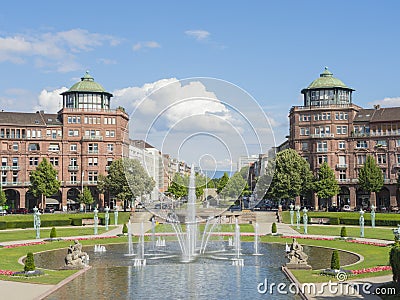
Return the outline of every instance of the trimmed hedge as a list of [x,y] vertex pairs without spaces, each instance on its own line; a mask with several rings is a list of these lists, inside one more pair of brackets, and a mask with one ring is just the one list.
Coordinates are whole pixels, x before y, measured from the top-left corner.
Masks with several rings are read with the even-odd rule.
[[72,218],[71,221],[71,225],[76,226],[82,226],[82,218]]
[[8,228],[7,227],[7,222],[1,221],[0,224],[0,230]]
[[41,221],[41,227],[48,227],[65,226],[69,226],[71,225],[71,221],[70,219],[68,220],[45,220]]
[[6,222],[7,229],[20,228],[33,228],[33,220],[31,221],[20,221]]
[[329,218],[329,224],[332,225],[339,225],[340,223],[340,219],[338,218]]

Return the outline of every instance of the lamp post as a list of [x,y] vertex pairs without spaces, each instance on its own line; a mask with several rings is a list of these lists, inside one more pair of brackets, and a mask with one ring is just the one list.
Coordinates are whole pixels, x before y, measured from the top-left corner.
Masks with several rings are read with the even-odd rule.
[[375,207],[372,203],[371,208],[371,224],[372,228],[375,228]]
[[361,209],[359,213],[360,213],[359,223],[360,225],[360,237],[362,237],[363,239],[364,235],[364,211]]
[[97,205],[94,210],[94,235],[97,235],[98,233],[98,212]]
[[308,209],[307,211],[306,207],[304,207],[303,212],[303,218],[304,230],[304,234],[307,234],[308,233],[307,229],[308,221],[308,217],[307,213]]
[[296,208],[296,225],[297,229],[300,229],[300,218],[301,220],[300,213],[300,206],[296,205],[295,210]]
[[36,214],[36,239],[39,239],[40,237],[40,228],[41,222],[40,217],[41,213],[38,211]]
[[290,204],[289,208],[290,206],[290,218],[291,226],[293,226],[293,222],[294,212],[293,210],[294,206],[293,204]]

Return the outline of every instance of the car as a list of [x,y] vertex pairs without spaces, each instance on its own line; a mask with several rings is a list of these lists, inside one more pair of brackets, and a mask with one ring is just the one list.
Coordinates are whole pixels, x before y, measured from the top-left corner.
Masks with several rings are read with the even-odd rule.
[[144,205],[140,202],[136,204],[135,208],[138,209],[143,209],[144,207]]
[[239,205],[233,205],[229,207],[229,209],[231,212],[236,211],[241,211],[242,209],[243,208]]
[[390,206],[390,211],[394,212],[398,212],[399,211],[399,207],[397,206]]
[[350,212],[351,210],[350,205],[345,205],[342,207],[342,211]]
[[46,207],[44,211],[46,213],[54,213],[55,211],[55,209],[50,207]]

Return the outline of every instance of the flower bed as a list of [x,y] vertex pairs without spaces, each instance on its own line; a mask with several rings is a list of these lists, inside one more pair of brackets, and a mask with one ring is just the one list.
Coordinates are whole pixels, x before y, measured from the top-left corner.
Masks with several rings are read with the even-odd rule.
[[367,268],[356,270],[351,270],[351,273],[354,275],[362,274],[367,273],[372,273],[384,271],[392,270],[392,267],[390,266],[379,266],[371,268]]
[[0,275],[4,275],[11,276],[14,274],[14,271],[8,270],[0,270]]
[[15,244],[7,245],[2,248],[15,248],[24,246],[28,246],[44,244],[46,243],[42,241],[37,241],[39,242],[31,242]]
[[78,240],[78,241],[85,240],[90,240],[105,239],[114,238],[118,238],[118,236],[101,236],[97,237],[75,237],[63,239],[63,240],[67,241],[71,241]]
[[384,247],[388,246],[388,244],[384,243],[370,242],[366,241],[354,240],[346,240],[346,242],[362,244],[371,245],[375,246]]
[[292,236],[284,235],[280,237],[283,238],[290,238],[303,239],[320,240],[333,240],[336,238],[326,237],[322,237],[306,236]]

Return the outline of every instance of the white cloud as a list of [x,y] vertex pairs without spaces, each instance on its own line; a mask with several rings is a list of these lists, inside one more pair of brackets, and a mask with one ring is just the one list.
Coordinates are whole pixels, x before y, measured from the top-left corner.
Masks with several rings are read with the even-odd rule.
[[203,30],[189,30],[185,31],[185,34],[189,36],[194,38],[199,41],[207,39],[210,35],[210,32]]
[[144,48],[160,48],[161,46],[158,42],[154,41],[145,41],[143,42],[139,42],[134,45],[133,48],[134,51],[137,51]]
[[34,110],[43,110],[47,113],[55,113],[60,109],[62,108],[62,97],[60,94],[68,90],[68,88],[64,87],[50,91],[43,89],[38,97],[38,102],[36,106],[35,105]]
[[81,67],[76,61],[76,53],[92,51],[96,48],[107,44],[111,46],[115,46],[119,44],[121,40],[112,36],[96,33],[92,33],[86,30],[80,29],[72,29],[67,31],[39,33],[27,35],[19,34],[12,36],[0,37],[0,62],[4,61],[8,61],[21,64],[32,58],[36,66],[42,68],[53,68],[60,72],[68,72]]
[[378,100],[371,103],[372,104],[378,104],[382,106],[383,107],[396,107],[400,106],[400,97],[388,97],[381,100]]

